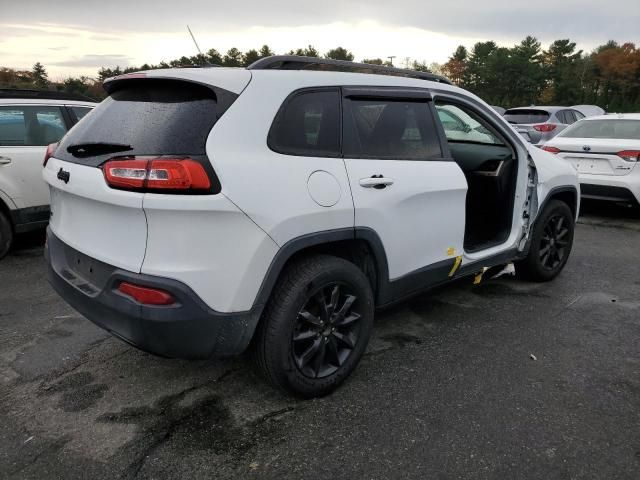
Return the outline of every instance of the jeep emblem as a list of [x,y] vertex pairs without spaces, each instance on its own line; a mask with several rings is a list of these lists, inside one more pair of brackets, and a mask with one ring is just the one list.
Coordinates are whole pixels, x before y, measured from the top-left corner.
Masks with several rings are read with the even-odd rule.
[[63,170],[62,166],[57,173],[57,178],[60,180],[64,181],[66,185],[69,182],[70,178],[70,173],[67,171]]

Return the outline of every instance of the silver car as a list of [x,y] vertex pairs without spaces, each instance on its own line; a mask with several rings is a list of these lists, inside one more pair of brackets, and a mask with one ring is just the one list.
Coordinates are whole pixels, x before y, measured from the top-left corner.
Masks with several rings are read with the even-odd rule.
[[525,138],[530,142],[536,145],[541,145],[548,141],[568,126],[585,117],[581,112],[573,108],[552,106],[546,107],[533,106],[529,107],[521,107],[509,109],[503,115],[508,122],[514,125],[515,129]]

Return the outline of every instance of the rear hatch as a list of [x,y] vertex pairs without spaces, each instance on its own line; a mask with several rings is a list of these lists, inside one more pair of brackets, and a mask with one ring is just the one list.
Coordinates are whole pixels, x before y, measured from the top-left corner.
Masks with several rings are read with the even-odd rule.
[[535,128],[535,127],[546,123],[550,119],[550,114],[547,110],[535,109],[508,109],[503,116],[507,121],[513,125],[516,130],[526,139],[534,144],[540,141],[544,132]]
[[[147,186],[159,184],[160,177],[146,179],[134,188],[122,183],[107,183],[104,164],[130,165],[134,162],[150,165],[156,160],[164,162],[196,162],[203,169],[210,180],[208,188],[195,191],[162,191],[162,193],[191,194],[216,194],[220,187],[205,151],[206,140],[213,126],[250,80],[250,72],[239,69],[184,69],[168,71],[157,71],[120,77],[105,84],[109,96],[64,137],[44,168],[44,179],[49,184],[51,197],[51,231],[62,241],[84,254],[114,266],[138,273],[144,260],[147,241],[147,224],[142,199],[156,191]],[[127,175],[141,171],[143,175],[151,176],[151,171],[126,169]]]

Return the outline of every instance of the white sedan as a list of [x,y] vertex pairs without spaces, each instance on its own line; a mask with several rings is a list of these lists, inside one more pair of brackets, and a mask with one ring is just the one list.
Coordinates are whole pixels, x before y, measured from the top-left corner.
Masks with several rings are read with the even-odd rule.
[[563,131],[544,145],[543,149],[554,154],[571,163],[578,172],[582,197],[631,204],[640,204],[640,144],[640,114],[612,114],[585,118],[577,122]]

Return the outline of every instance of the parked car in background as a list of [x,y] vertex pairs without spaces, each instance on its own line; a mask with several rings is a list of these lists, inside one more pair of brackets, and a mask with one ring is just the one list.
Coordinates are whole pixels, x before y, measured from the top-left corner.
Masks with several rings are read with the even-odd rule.
[[596,105],[575,105],[571,107],[571,108],[580,112],[586,117],[598,116],[603,115],[606,113],[604,109]]
[[15,234],[28,231],[46,226],[49,216],[49,190],[42,178],[42,164],[48,145],[59,141],[68,130],[91,110],[96,104],[89,98],[57,92],[33,90],[0,89],[0,259],[6,254],[11,246]]
[[501,115],[505,115],[504,114],[506,111],[506,109],[502,107],[493,105],[492,108]]
[[278,56],[264,58],[247,68],[192,68],[157,70],[120,76],[104,82],[109,96],[62,141],[42,171],[51,190],[52,214],[47,236],[48,278],[57,292],[89,320],[141,349],[169,357],[203,358],[240,353],[249,347],[259,367],[270,382],[305,398],[327,394],[348,377],[364,354],[373,324],[374,310],[422,291],[515,260],[517,274],[536,281],[549,281],[560,273],[570,255],[579,198],[575,169],[525,142],[489,105],[441,77],[428,73],[306,57]]
[[541,145],[548,141],[568,126],[585,117],[585,115],[575,109],[567,107],[554,107],[533,106],[529,107],[521,107],[508,109],[503,116],[526,140],[536,145]]
[[571,163],[578,172],[582,197],[640,205],[640,114],[613,114],[587,118],[566,129],[553,139],[544,145],[543,149]]

